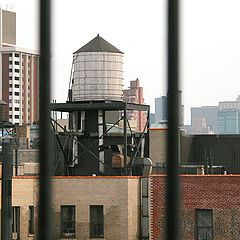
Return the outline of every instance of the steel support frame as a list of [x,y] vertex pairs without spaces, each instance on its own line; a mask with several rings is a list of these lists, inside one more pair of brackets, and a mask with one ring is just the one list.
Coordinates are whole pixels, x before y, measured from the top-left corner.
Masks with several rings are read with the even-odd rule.
[[[73,139],[75,139],[78,143],[80,145],[84,148],[84,151],[78,156],[78,160],[86,151],[88,152],[95,157],[98,161],[102,162],[95,154],[90,151],[91,146],[92,146],[108,132],[117,124],[122,120],[124,121],[123,143],[124,149],[124,175],[128,175],[127,156],[127,150],[128,146],[127,137],[127,125],[129,128],[131,133],[131,137],[133,137],[136,145],[136,152],[133,159],[131,159],[131,169],[133,164],[140,146],[141,141],[143,137],[145,134],[146,128],[147,130],[147,134],[149,134],[148,128],[149,130],[150,113],[149,106],[147,105],[139,105],[146,110],[148,110],[147,113],[147,121],[145,124],[143,132],[141,134],[140,140],[138,144],[137,144],[127,117],[127,111],[130,110],[135,110],[137,104],[131,104],[123,102],[114,102],[112,103],[107,103],[107,107],[106,108],[106,103],[88,103],[87,106],[91,106],[91,109],[96,109],[96,106],[102,108],[99,108],[105,111],[111,111],[112,109],[122,111],[123,112],[123,116],[116,121],[109,129],[105,130],[104,131],[102,135],[98,137],[98,139],[88,146],[87,147],[83,144],[73,135]],[[64,108],[59,108],[59,106],[57,103],[53,103],[51,109],[54,111],[64,111]],[[77,108],[76,109],[75,103],[71,103],[71,106],[75,106],[74,110],[78,109],[80,111],[79,109],[89,110],[88,108],[86,109],[86,103],[83,103],[83,107]],[[66,133],[64,128],[52,118],[51,117],[51,121],[52,121],[60,127]],[[51,123],[52,127],[55,133],[56,130],[53,123]],[[64,149],[60,146],[61,149],[64,155]],[[64,157],[65,161],[68,163],[65,156]],[[61,106],[65,106],[65,104],[60,104]],[[60,145],[61,145],[59,138],[58,141]],[[82,104],[78,103],[77,103],[78,106]],[[116,105],[119,107],[116,109]],[[110,106],[113,104],[113,107]],[[73,159],[74,163],[75,159]],[[58,137],[57,134],[56,137]],[[122,108],[123,105],[123,110]]]

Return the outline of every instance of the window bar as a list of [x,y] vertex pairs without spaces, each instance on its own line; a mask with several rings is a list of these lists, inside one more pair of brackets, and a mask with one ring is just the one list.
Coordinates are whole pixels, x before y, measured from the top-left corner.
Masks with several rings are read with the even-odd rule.
[[50,184],[51,180],[50,175],[50,163],[51,159],[50,152],[51,147],[50,134],[50,69],[50,42],[51,40],[50,35],[51,31],[50,26],[50,14],[51,10],[50,6],[51,0],[40,0],[40,187],[39,210],[39,240],[50,240],[51,238],[51,188]]
[[178,16],[178,0],[169,0],[168,3],[168,69],[168,152],[167,175],[167,187],[166,191],[167,217],[166,221],[167,223],[166,233],[167,239],[175,240],[179,240],[179,184],[178,161],[178,123],[179,119],[178,92],[178,28],[179,21]]

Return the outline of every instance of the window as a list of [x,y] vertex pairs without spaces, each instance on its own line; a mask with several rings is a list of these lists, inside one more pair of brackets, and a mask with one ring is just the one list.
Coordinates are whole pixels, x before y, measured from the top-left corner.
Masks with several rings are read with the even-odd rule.
[[15,84],[15,88],[19,88],[19,84]]
[[15,239],[19,239],[20,235],[19,237],[20,229],[20,207],[12,207],[12,218],[13,216],[12,221],[13,221],[12,224],[12,232],[15,237]]
[[9,84],[9,88],[12,88],[12,84]]
[[104,221],[103,210],[103,206],[101,205],[93,205],[91,206],[90,207],[90,238],[103,238],[104,236]]
[[19,57],[19,54],[17,53],[15,53],[15,57]]
[[75,206],[61,206],[61,236],[63,237],[67,237],[71,238],[75,237]]
[[12,57],[12,53],[9,53],[9,57]]
[[12,96],[12,92],[9,92],[9,96]]
[[19,73],[19,69],[15,69],[15,72],[18,73]]
[[20,103],[20,100],[16,99],[15,98],[14,103]]
[[12,68],[11,69],[10,67],[9,72],[12,72]]
[[12,63],[12,61],[9,61],[10,66]]
[[15,111],[19,111],[19,108],[17,107],[15,107]]
[[15,92],[14,94],[15,96],[19,96],[19,92]]
[[12,115],[9,115],[9,118],[12,119]]
[[19,115],[15,115],[15,117],[14,115],[15,119],[19,119]]
[[212,209],[197,209],[196,212],[197,233],[197,240],[212,240],[213,238],[213,228],[212,230],[213,222],[213,216]]
[[9,76],[9,80],[12,80],[12,76]]
[[29,211],[28,226],[28,230],[29,234],[34,234],[34,208],[33,206],[29,206]]
[[19,65],[19,61],[15,61],[15,65]]
[[15,77],[15,80],[19,80],[19,77]]

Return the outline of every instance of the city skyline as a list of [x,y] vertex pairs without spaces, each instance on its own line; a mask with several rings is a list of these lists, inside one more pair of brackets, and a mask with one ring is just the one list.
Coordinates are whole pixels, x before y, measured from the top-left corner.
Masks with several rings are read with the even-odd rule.
[[[84,3],[76,1],[67,2],[52,1],[53,21],[52,33],[53,37],[52,52],[53,71],[52,96],[59,102],[66,101],[72,61],[72,53],[82,46],[99,33],[104,38],[124,52],[124,89],[128,86],[130,81],[139,78],[144,89],[144,96],[146,103],[151,105],[151,112],[154,112],[154,99],[166,94],[166,1],[152,1],[150,5],[147,1],[131,2],[124,1],[118,4],[116,9],[115,3],[106,0],[100,3],[94,0]],[[215,105],[220,101],[232,100],[239,94],[237,86],[240,75],[240,69],[238,69],[238,61],[240,54],[238,43],[240,39],[240,34],[237,27],[240,18],[238,14],[240,7],[240,2],[236,0],[209,1],[193,2],[186,0],[181,3],[181,60],[180,77],[182,81],[181,88],[183,92],[183,103],[185,107],[185,125],[190,123],[190,107]],[[17,14],[17,45],[34,49],[38,49],[38,34],[37,30],[38,6],[37,1],[22,0],[16,1],[0,1],[13,4]],[[28,27],[27,34],[25,27],[27,21]],[[25,9],[32,9],[26,12]],[[96,8],[92,8],[93,4]]]

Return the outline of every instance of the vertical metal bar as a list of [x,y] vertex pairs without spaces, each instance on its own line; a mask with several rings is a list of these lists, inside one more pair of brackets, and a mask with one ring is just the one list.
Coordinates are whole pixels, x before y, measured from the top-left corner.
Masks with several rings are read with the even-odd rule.
[[178,133],[179,111],[178,83],[178,26],[179,22],[178,15],[178,0],[169,0],[168,3],[168,149],[167,178],[167,188],[166,192],[167,198],[167,224],[166,233],[167,239],[175,240],[179,240],[179,187],[178,164],[178,141]]
[[127,117],[126,102],[124,105],[124,140],[123,138],[124,142],[124,175],[128,176],[127,175]]
[[1,239],[4,240],[8,240],[12,239],[12,185],[13,165],[13,160],[12,143],[10,139],[9,142],[4,142],[3,145],[3,155],[2,176],[2,202],[1,209],[2,207],[1,218]]
[[51,12],[51,0],[40,0],[40,188],[39,211],[39,240],[48,240],[52,239],[51,236],[51,187],[50,174],[51,170],[50,161],[52,161],[50,154],[51,154],[50,127],[50,72],[50,48],[51,36],[50,38],[51,31],[50,26],[51,22],[50,18]]

